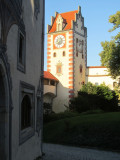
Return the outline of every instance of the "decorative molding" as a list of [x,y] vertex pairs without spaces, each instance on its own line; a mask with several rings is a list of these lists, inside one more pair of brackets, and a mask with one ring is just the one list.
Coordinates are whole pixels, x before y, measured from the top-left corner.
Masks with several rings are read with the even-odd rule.
[[0,41],[0,60],[1,58],[3,62],[6,69],[7,79],[8,77],[9,90],[10,94],[9,92],[10,100],[10,104],[9,102],[10,106],[10,110],[14,109],[13,108],[12,101],[12,92],[11,94],[12,90],[12,81],[10,68],[10,64],[8,63],[8,59],[6,51],[7,49],[6,45],[3,45]]
[[11,149],[12,143],[12,111],[13,107],[12,96],[12,81],[10,69],[10,66],[8,62],[8,58],[6,52],[7,48],[6,45],[2,44],[1,39],[0,41],[0,58],[3,62],[4,66],[6,70],[6,76],[8,81],[9,95],[9,111],[8,109],[9,113],[9,138],[8,136],[9,142],[8,141],[9,149],[8,153],[9,151],[8,155],[9,153],[9,160],[13,159],[12,158],[12,153]]
[[1,40],[3,44],[6,44],[7,38],[7,37],[9,30],[13,24],[17,24],[21,29],[24,28],[24,24],[21,16],[22,12],[22,1],[20,0],[3,0],[5,1],[0,1],[0,11],[1,27],[2,32],[1,35]]
[[62,67],[63,65],[61,61],[59,60],[57,64],[56,65],[56,75],[60,76],[63,75],[62,71]]
[[[19,144],[22,144],[23,143],[33,136],[34,136],[35,132],[35,87],[32,85],[22,81],[20,81],[20,88],[19,93],[20,91],[19,102],[19,111],[20,109],[19,116],[20,117],[19,130],[20,134],[19,139]],[[30,97],[31,103],[31,115],[30,120],[31,118],[31,122],[30,126],[22,130],[21,129],[21,105],[22,99],[26,96],[24,95],[28,95]]]

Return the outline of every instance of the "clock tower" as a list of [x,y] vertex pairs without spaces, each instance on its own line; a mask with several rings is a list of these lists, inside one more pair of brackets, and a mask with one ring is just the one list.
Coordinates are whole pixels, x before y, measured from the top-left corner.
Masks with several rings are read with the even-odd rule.
[[53,100],[53,111],[57,112],[61,112],[64,111],[69,107],[69,103],[70,99],[77,95],[77,91],[79,91],[81,87],[85,82],[86,69],[87,63],[87,29],[84,25],[84,19],[82,16],[80,7],[78,7],[78,10],[73,11],[64,13],[60,13],[56,12],[55,17],[51,17],[51,25],[47,25],[47,71],[48,71],[54,75],[59,81],[57,88],[57,95]]

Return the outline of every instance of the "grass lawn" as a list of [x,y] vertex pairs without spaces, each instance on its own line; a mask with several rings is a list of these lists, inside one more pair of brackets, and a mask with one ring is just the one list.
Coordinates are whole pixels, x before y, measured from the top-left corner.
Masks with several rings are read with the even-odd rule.
[[85,147],[95,147],[101,149],[113,150],[117,150],[120,151],[120,112],[112,112],[108,113],[88,114],[81,114],[78,116],[66,118],[59,120],[54,121],[44,124],[44,128],[43,135],[44,142],[54,143],[70,145]]

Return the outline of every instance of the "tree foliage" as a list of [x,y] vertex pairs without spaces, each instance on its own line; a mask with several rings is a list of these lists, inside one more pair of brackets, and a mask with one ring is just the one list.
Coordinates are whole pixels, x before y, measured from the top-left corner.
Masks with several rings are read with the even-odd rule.
[[[103,51],[99,54],[101,58],[101,63],[102,65],[107,67],[108,69],[109,74],[114,78],[115,78],[120,75],[120,32],[118,32],[118,34],[114,37],[112,38],[114,39],[109,42],[110,41],[101,42],[101,46],[103,47]],[[118,28],[120,28],[120,11],[118,11],[115,15],[111,15],[109,18],[109,22],[113,24],[113,28],[109,30],[111,32],[117,29]]]
[[79,112],[84,112],[89,110],[93,110],[100,109],[104,111],[118,111],[118,97],[115,92],[115,91],[110,90],[109,87],[104,84],[97,86],[89,82],[87,84],[83,85],[81,89],[78,93],[78,96],[74,98],[71,100],[70,109]]

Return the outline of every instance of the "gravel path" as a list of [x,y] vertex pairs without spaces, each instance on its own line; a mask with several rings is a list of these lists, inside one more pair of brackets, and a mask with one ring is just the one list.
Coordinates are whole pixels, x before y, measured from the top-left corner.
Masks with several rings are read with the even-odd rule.
[[43,151],[45,154],[45,156],[43,156],[43,160],[120,160],[120,154],[114,152],[102,151],[92,149],[88,149],[75,147],[66,146],[53,144],[48,144],[44,143],[43,146]]

